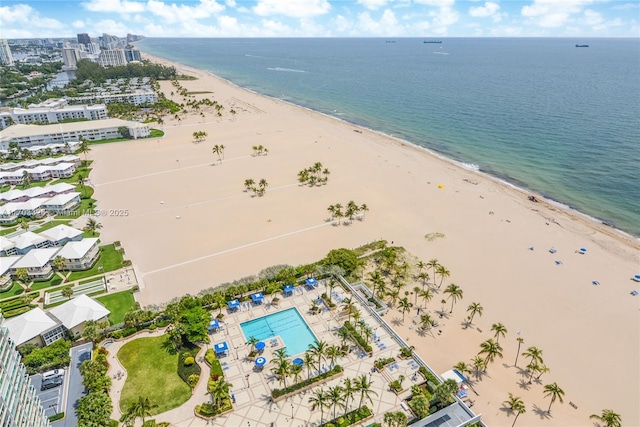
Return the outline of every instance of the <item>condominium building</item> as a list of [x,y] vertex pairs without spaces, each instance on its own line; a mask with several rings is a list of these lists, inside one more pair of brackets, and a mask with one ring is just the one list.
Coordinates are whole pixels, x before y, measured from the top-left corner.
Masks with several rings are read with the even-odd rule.
[[110,49],[101,51],[98,57],[98,62],[102,67],[113,66],[122,66],[127,64],[127,60],[126,58],[124,49],[118,49]]
[[100,120],[44,125],[29,125],[17,124],[0,131],[0,149],[7,150],[11,142],[16,141],[21,149],[30,146],[48,144],[63,144],[67,141],[77,141],[81,137],[89,141],[94,141],[122,137],[121,130],[126,128],[130,137],[135,139],[150,136],[150,128],[148,124],[117,119]]
[[0,365],[3,369],[0,369],[0,426],[7,427],[20,427],[24,426],[35,427],[49,427],[50,423],[39,398],[26,372],[26,368],[21,362],[21,356],[15,348],[15,344],[9,335],[9,331],[4,325],[4,319],[0,313]]
[[100,94],[92,94],[71,98],[70,99],[71,101],[76,102],[89,103],[89,104],[98,102],[108,104],[113,102],[130,103],[135,105],[150,104],[154,104],[157,100],[156,93],[150,90],[147,91],[142,90],[134,92],[115,94],[106,93]]
[[0,39],[0,64],[4,65],[8,65],[10,66],[14,64],[14,60],[9,46],[6,39]]
[[81,58],[79,50],[76,48],[70,47],[66,47],[62,49],[62,57],[65,69],[77,69],[77,63]]
[[83,119],[92,120],[106,119],[108,116],[107,106],[103,104],[87,105],[68,105],[68,101],[64,99],[58,99],[56,100],[49,100],[40,104],[30,105],[27,109],[17,108],[10,108],[8,111],[0,112],[0,129],[4,129],[11,124],[32,124],[30,123],[44,124],[57,123],[62,121]]
[[124,50],[124,51],[127,62],[138,61],[142,61],[141,55],[140,51],[136,48],[128,48]]
[[88,45],[91,43],[91,39],[89,35],[86,33],[80,33],[78,34],[77,35],[77,40],[79,44]]

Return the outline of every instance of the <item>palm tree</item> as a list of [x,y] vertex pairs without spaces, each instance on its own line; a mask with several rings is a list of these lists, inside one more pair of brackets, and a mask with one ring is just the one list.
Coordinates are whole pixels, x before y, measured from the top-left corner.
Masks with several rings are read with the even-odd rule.
[[423,330],[427,331],[427,332],[431,330],[435,324],[435,322],[429,314],[425,314],[420,316],[420,324]]
[[369,400],[372,405],[373,401],[371,395],[378,396],[377,392],[371,389],[372,383],[367,377],[367,375],[363,374],[358,377],[354,379],[354,387],[356,391],[360,393],[360,398],[358,407],[362,407],[362,405],[365,399]]
[[329,361],[330,365],[334,365],[335,362],[338,357],[342,357],[345,353],[339,347],[335,345],[330,345],[326,350],[326,354],[329,359]]
[[532,360],[526,367],[530,374],[530,377],[527,384],[531,384],[533,376],[541,369],[541,366],[534,360]]
[[621,420],[621,416],[612,410],[608,409],[603,409],[600,415],[594,414],[590,415],[589,419],[594,419],[605,424],[603,427],[622,427]]
[[544,364],[543,364],[539,366],[537,370],[539,373],[539,374],[536,378],[536,380],[539,380],[543,374],[550,372],[550,368],[549,368]]
[[353,381],[349,378],[345,378],[343,384],[344,382],[344,390],[343,388],[344,396],[344,403],[345,411],[348,412],[350,408],[349,401],[353,396],[353,395],[356,391],[355,384],[354,386],[355,381]]
[[267,186],[268,186],[268,183],[266,179],[262,178],[259,182],[258,184],[259,188],[259,193],[260,195],[264,194],[265,191]]
[[90,232],[93,236],[97,230],[102,228],[102,226],[97,220],[93,218],[89,218],[83,230],[86,232]]
[[248,191],[252,189],[255,184],[255,182],[253,179],[249,178],[244,181],[245,191]]
[[484,361],[485,371],[489,362],[493,362],[497,356],[498,357],[503,358],[502,347],[496,342],[492,340],[494,339],[490,339],[480,344],[481,349],[478,354],[479,355],[483,354],[487,356]]
[[542,356],[542,350],[541,350],[534,346],[530,347],[526,350],[526,351],[522,353],[522,355],[529,358],[531,363],[532,362],[534,361],[540,363],[544,362],[543,361]]
[[[441,279],[440,284],[439,282],[438,288],[440,288],[443,282],[444,278],[446,278],[450,277],[450,271],[445,267],[441,265],[440,264],[437,268],[436,273],[440,275]],[[434,279],[435,281],[435,276]]]
[[478,376],[479,378],[480,370],[485,368],[485,359],[478,355],[473,359],[472,360],[472,365],[475,370],[475,374],[477,380]]
[[452,283],[445,289],[444,293],[449,294],[449,299],[451,299],[451,306],[450,313],[452,313],[454,303],[459,299],[463,299],[463,290],[459,287],[456,285]]
[[123,417],[123,418],[127,419],[132,426],[138,418],[142,419],[143,425],[145,422],[147,417],[152,416],[151,411],[159,406],[150,402],[148,398],[144,398],[141,396],[139,396],[137,401],[132,404],[128,409]]
[[18,219],[18,227],[23,230],[28,230],[30,226],[29,221],[27,218],[23,217]]
[[342,210],[343,206],[339,203],[338,203],[334,205],[334,212],[333,212],[335,217],[338,218],[338,224],[339,226],[341,222],[341,218],[345,217],[344,216],[344,214]]
[[70,286],[66,287],[61,290],[61,295],[67,298],[68,298],[69,301],[74,292],[73,288]]
[[29,173],[28,173],[25,169],[22,174],[22,185],[23,189],[25,189],[29,187],[31,183],[31,177]]
[[230,387],[232,387],[232,384],[225,381],[223,376],[216,381],[212,381],[209,385],[207,394],[212,395],[213,405],[217,407],[222,403],[223,403],[225,398],[229,396]]
[[427,303],[432,299],[434,295],[431,289],[426,289],[419,292],[419,295],[422,299],[424,304],[424,308],[426,308]]
[[217,155],[219,159],[219,162],[222,163],[222,151],[221,146],[216,144],[217,145],[214,145],[212,149],[212,153]]
[[315,341],[311,344],[309,344],[309,353],[317,360],[318,364],[318,372],[322,371],[321,370],[321,365],[324,358],[327,353],[327,343],[324,341],[313,340]]
[[465,373],[470,373],[469,367],[465,362],[461,361],[454,365],[453,368],[462,374],[465,375]]
[[252,336],[251,335],[248,339],[246,344],[250,346],[251,346],[251,348],[250,353],[254,353],[256,350],[255,346],[259,341],[256,337]]
[[290,366],[290,373],[294,378],[294,383],[296,384],[300,381],[301,373],[303,368],[301,365],[293,364],[293,362]]
[[83,195],[86,196],[85,191],[85,187],[86,179],[82,174],[78,174],[77,178],[77,182],[78,184],[81,188]]
[[311,355],[308,351],[304,353],[303,360],[303,365],[307,367],[307,375],[309,379],[311,376],[311,370],[315,361],[315,360],[312,354]]
[[410,303],[407,297],[405,297],[399,300],[399,308],[402,313],[402,320],[404,323],[405,314],[408,310],[409,312],[414,304]]
[[421,290],[420,287],[415,286],[413,289],[414,299],[414,305],[417,305],[417,299]]
[[429,274],[428,273],[423,271],[424,272],[417,273],[419,274],[415,277],[419,280],[422,281],[422,286],[424,290],[424,288],[430,278]]
[[375,296],[376,292],[376,287],[380,287],[380,286],[384,285],[384,280],[379,270],[374,270],[373,272],[369,273],[368,279],[371,281],[373,285],[372,287],[372,291]]
[[[369,209],[367,205],[366,204],[362,204],[359,208],[359,212],[360,211],[364,213],[369,211]],[[363,219],[365,215],[363,213]]]
[[434,276],[434,287],[435,285],[435,276],[437,272],[437,270],[439,266],[440,265],[438,260],[434,258],[427,262],[427,268],[431,268],[433,276]]
[[343,307],[346,312],[347,312],[348,316],[348,321],[350,321],[351,315],[355,308],[356,308],[355,304],[350,297],[348,297],[343,299]]
[[451,401],[451,394],[458,392],[458,385],[456,381],[452,379],[448,379],[442,383],[438,384],[435,389],[433,394],[436,399],[443,403],[447,403]]
[[[291,371],[291,367],[292,363],[287,359],[280,355],[276,354],[278,350],[274,353],[276,357],[271,361],[276,365],[271,370],[274,374],[278,376],[280,382],[286,389],[286,378]],[[281,350],[285,350],[286,355],[286,349],[278,349]]]
[[494,337],[496,340],[496,342],[500,342],[499,341],[500,336],[504,337],[508,331],[507,330],[505,326],[501,323],[496,323],[491,326],[491,330],[494,331]]
[[515,361],[514,364],[514,366],[517,366],[517,363],[518,357],[520,353],[520,349],[521,345],[524,341],[524,338],[520,337],[517,337],[518,347],[518,348]]
[[477,302],[473,302],[467,307],[467,312],[470,313],[469,320],[469,324],[473,324],[473,319],[477,313],[480,317],[481,317],[483,313],[483,307]]
[[547,413],[549,414],[551,409],[551,405],[557,400],[561,403],[563,403],[563,399],[564,391],[555,383],[549,384],[544,386],[544,397],[550,396],[551,398],[550,404]]
[[323,411],[325,407],[329,407],[329,395],[324,389],[320,388],[315,390],[313,395],[309,397],[308,403],[312,404],[312,410],[320,409],[321,413],[321,419],[320,424],[323,425]]
[[85,165],[87,161],[87,153],[91,150],[89,146],[89,143],[84,137],[80,136],[79,138],[80,144],[79,148],[83,153],[85,157]]
[[333,408],[333,418],[336,419],[336,411],[337,407],[344,407],[344,391],[343,387],[339,386],[329,387],[328,395],[329,399]]
[[503,402],[503,404],[513,411],[517,412],[516,416],[512,425],[512,427],[514,426],[516,422],[519,415],[526,412],[524,401],[519,397],[514,396],[512,393],[509,393],[509,399]]

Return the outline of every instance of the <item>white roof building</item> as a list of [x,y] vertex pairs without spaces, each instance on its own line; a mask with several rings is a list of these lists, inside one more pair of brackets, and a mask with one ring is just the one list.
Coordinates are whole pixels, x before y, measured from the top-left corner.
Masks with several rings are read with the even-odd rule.
[[28,312],[16,317],[6,320],[4,326],[9,330],[9,334],[16,346],[29,341],[38,336],[42,335],[48,331],[57,328],[60,323],[55,320],[40,308],[34,308]]
[[10,251],[16,247],[15,243],[11,240],[7,238],[4,236],[0,236],[0,252],[6,252]]
[[14,264],[21,258],[21,257],[17,255],[15,256],[6,256],[0,257],[0,276],[3,276],[7,274],[13,265]]
[[30,247],[36,247],[43,244],[47,244],[48,239],[30,231],[27,231],[19,235],[10,239],[18,250],[23,250]]
[[45,248],[41,249],[35,249],[30,251],[11,267],[16,270],[20,268],[42,268],[53,259],[56,255],[60,248]]
[[72,240],[82,235],[82,231],[64,224],[61,224],[39,233],[39,234],[47,239],[52,242],[57,242],[65,240]]
[[50,310],[51,314],[61,321],[61,322],[69,331],[82,323],[91,320],[97,321],[109,315],[110,311],[97,301],[85,295],[80,295],[75,298],[59,306],[55,307]]
[[55,256],[60,256],[66,259],[79,259],[83,258],[98,241],[98,238],[87,238],[80,241],[72,241],[67,243]]

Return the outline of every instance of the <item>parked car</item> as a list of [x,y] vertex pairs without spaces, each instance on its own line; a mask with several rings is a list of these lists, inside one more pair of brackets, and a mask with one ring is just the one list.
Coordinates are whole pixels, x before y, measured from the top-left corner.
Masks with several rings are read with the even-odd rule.
[[59,386],[62,385],[63,381],[62,377],[54,377],[56,378],[52,378],[45,380],[43,380],[41,386],[41,390],[46,390],[54,388]]
[[43,381],[49,379],[56,378],[64,376],[65,372],[63,369],[53,369],[55,370],[48,371],[42,374],[42,377]]

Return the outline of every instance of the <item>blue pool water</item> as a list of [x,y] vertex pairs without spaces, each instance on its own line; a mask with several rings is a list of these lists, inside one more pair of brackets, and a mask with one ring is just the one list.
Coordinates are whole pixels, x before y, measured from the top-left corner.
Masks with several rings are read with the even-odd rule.
[[312,343],[317,339],[296,308],[292,308],[285,310],[245,322],[240,325],[246,339],[252,336],[261,341],[270,339],[276,336],[280,336],[286,347],[289,356],[293,356],[305,352]]

